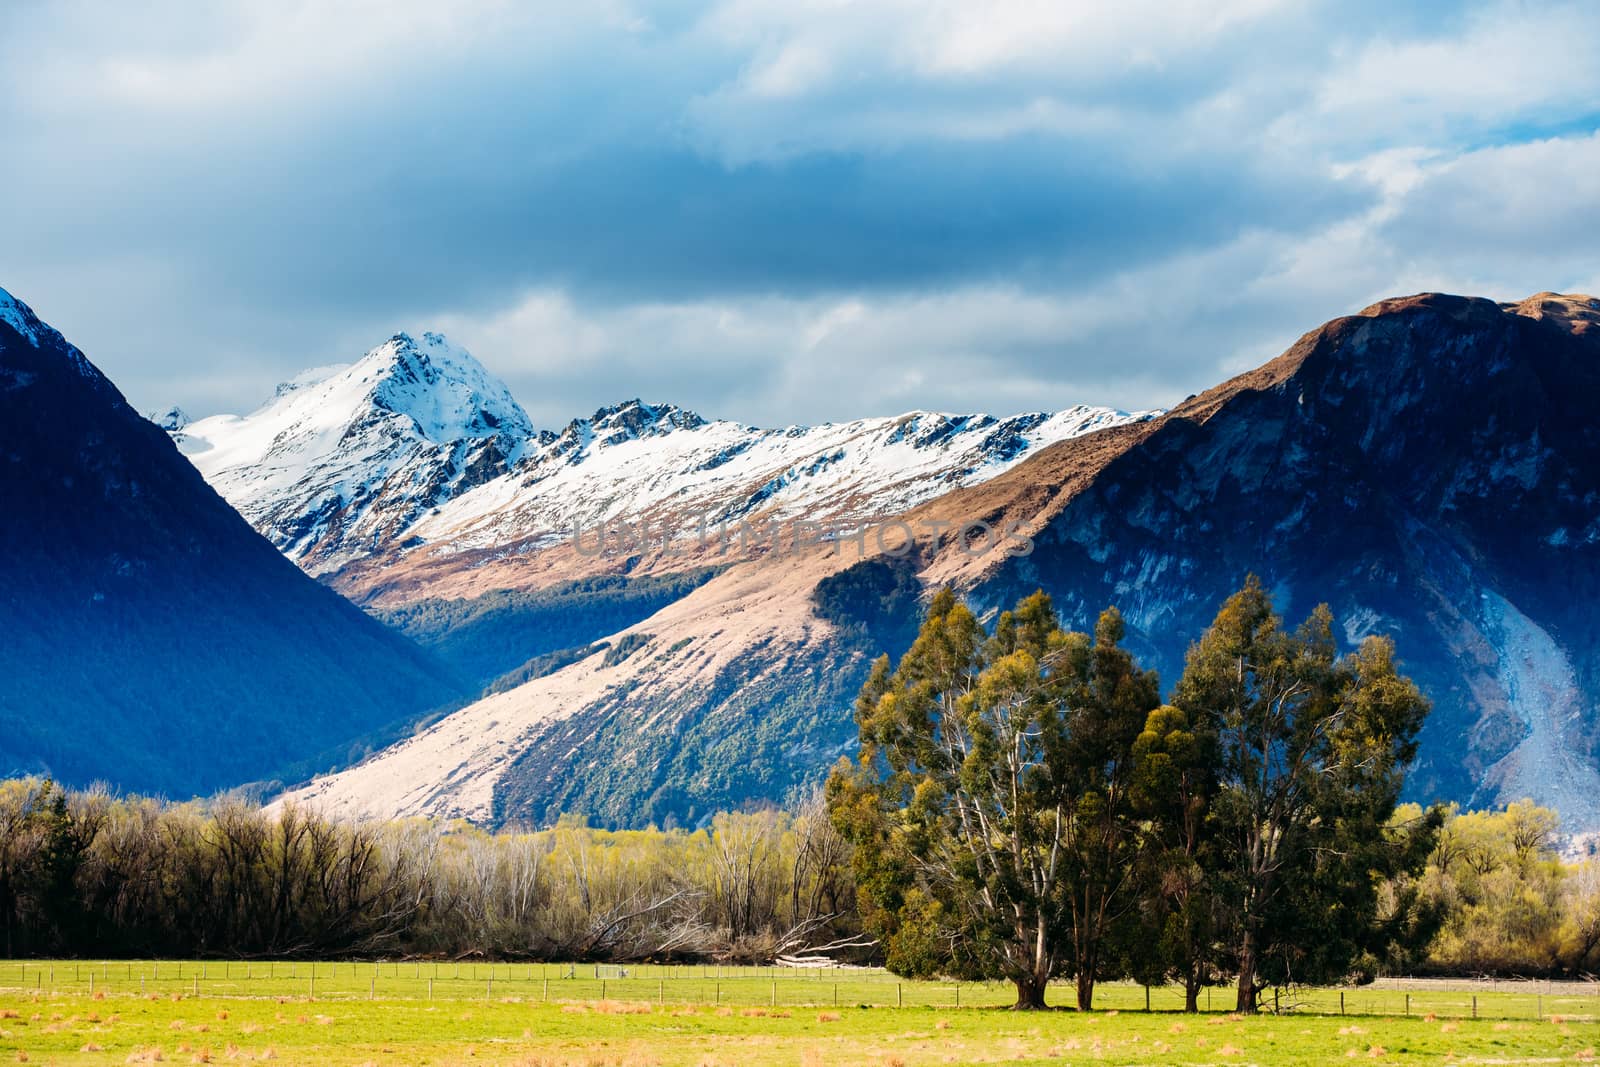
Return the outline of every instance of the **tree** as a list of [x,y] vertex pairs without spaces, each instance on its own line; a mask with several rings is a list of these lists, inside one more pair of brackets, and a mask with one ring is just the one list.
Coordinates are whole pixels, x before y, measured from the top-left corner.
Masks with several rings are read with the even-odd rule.
[[[1558,822],[1556,813],[1524,799],[1495,811],[1448,812],[1425,876],[1416,880],[1423,896],[1441,915],[1443,927],[1427,952],[1427,965],[1451,973],[1546,974],[1558,969],[1583,945],[1581,899],[1570,896],[1572,874],[1562,864],[1553,841]],[[1566,965],[1580,968],[1581,959]]]
[[1138,758],[1135,747],[1159,701],[1159,682],[1154,672],[1141,670],[1130,653],[1121,647],[1125,626],[1118,610],[1109,607],[1098,619],[1090,653],[1065,660],[1064,749],[1061,774],[1064,841],[1067,856],[1068,918],[1071,931],[1071,969],[1075,977],[1079,1010],[1091,1009],[1095,984],[1104,964],[1104,948],[1111,932],[1138,906],[1137,883],[1141,853],[1150,840],[1135,805]]
[[1149,839],[1141,881],[1145,888],[1143,920],[1133,929],[1133,968],[1150,985],[1174,976],[1185,986],[1185,1011],[1197,1013],[1199,992],[1213,974],[1218,904],[1215,880],[1207,872],[1214,865],[1214,840],[1211,810],[1217,787],[1216,735],[1198,731],[1181,708],[1165,704],[1150,713],[1132,751],[1136,762],[1135,795],[1136,808],[1147,820]]
[[1264,983],[1337,979],[1386,932],[1377,921],[1378,879],[1423,865],[1442,817],[1435,811],[1415,826],[1390,825],[1428,704],[1416,686],[1396,670],[1390,641],[1370,636],[1352,655],[1339,656],[1328,606],[1319,605],[1293,633],[1284,628],[1260,582],[1253,577],[1224,603],[1210,629],[1191,649],[1173,701],[1198,728],[1217,737],[1219,785],[1213,806],[1219,839],[1207,862],[1232,922],[1229,951],[1238,976],[1237,1010],[1253,1013]]
[[1038,592],[1001,616],[988,640],[972,612],[947,589],[935,595],[920,633],[895,670],[881,657],[857,701],[861,748],[857,763],[843,761],[829,781],[828,796],[836,824],[851,844],[865,921],[883,940],[890,968],[906,975],[942,973],[1009,980],[1017,989],[1017,1009],[1043,1008],[1047,982],[1067,964],[1078,977],[1079,1007],[1089,1008],[1107,931],[1131,903],[1130,858],[1140,839],[1131,800],[1132,744],[1157,700],[1157,681],[1119,647],[1123,622],[1113,610],[1102,616],[1094,639],[1062,630],[1048,597]]

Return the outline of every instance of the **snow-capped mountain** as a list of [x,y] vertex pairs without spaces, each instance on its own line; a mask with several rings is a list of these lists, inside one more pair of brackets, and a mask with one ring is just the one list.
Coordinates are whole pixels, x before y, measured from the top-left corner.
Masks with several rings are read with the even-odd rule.
[[846,524],[890,517],[948,490],[991,478],[1045,445],[1105,427],[1149,416],[1087,406],[1009,417],[915,412],[899,416],[769,431],[729,421],[709,421],[677,407],[645,405],[636,399],[569,424],[558,436],[541,438],[513,470],[463,494],[418,521],[407,534],[428,543],[475,549],[542,538],[566,540],[582,527],[616,519],[642,525],[656,534],[696,537],[700,529],[760,519],[765,524],[787,519]]
[[[888,517],[949,490],[992,477],[1045,446],[1083,433],[1150,416],[1088,406],[1008,417],[918,413],[837,424],[761,429],[730,421],[710,421],[680,407],[629,401],[572,421],[559,432],[536,432],[506,388],[468,354],[433,333],[416,341],[401,333],[351,367],[309,372],[282,386],[272,400],[250,416],[218,416],[167,428],[211,484],[284,552],[312,574],[331,576],[350,595],[372,599],[399,560],[413,556],[437,562],[454,557],[479,572],[513,549],[518,557],[569,542],[587,524],[629,522],[664,540],[742,521],[850,524]],[[539,583],[522,574],[497,580],[505,588]]]
[[535,435],[527,416],[503,384],[465,351],[431,332],[416,339],[401,332],[350,365],[309,371],[280,386],[271,401],[248,416],[219,415],[185,424],[167,416],[157,418],[210,483],[274,544],[314,575],[336,568],[351,559],[382,548],[426,510],[507,471]]

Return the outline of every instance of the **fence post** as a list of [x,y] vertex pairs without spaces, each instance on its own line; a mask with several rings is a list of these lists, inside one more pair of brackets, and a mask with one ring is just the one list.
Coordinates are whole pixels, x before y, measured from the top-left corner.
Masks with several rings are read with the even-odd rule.
[[1278,988],[1274,986],[1274,1014],[1280,1014],[1280,992]]
[[1340,1014],[1345,1015],[1345,993],[1342,989],[1339,994]]
[[960,1008],[960,991],[959,982],[955,986],[955,1007]]
[[1472,995],[1472,1018],[1476,1019],[1478,1016],[1478,1012],[1477,995]]
[[1144,987],[1145,999],[1145,1012],[1148,1013],[1151,1011],[1151,999],[1150,986],[1146,983]]
[[374,976],[369,979],[369,1000],[375,1000],[375,988],[376,976]]
[[903,983],[897,983],[897,1007],[903,1007]]
[[771,1000],[771,1005],[775,1007],[777,1005],[778,997],[778,984],[776,980],[772,981]]
[[1405,1003],[1404,1014],[1409,1017],[1410,993],[1405,993]]
[[492,974],[492,966],[491,969],[491,974],[486,983],[486,1000],[492,999],[492,983],[493,979]]
[[195,976],[193,980],[193,995],[198,998],[199,990],[199,984],[200,980],[199,976]]
[[604,1000],[606,996],[606,980],[601,978],[601,999]]
[[428,1000],[431,1001],[434,999],[434,980],[431,976],[428,980]]
[[549,983],[549,979],[545,978],[543,981],[543,999],[548,1002]]

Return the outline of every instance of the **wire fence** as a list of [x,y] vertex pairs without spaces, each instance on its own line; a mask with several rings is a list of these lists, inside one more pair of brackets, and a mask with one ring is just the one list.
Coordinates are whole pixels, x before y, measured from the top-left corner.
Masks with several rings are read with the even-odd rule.
[[[1015,996],[1009,984],[906,981],[881,970],[842,967],[806,969],[701,965],[506,964],[435,962],[308,962],[214,961],[0,961],[0,993],[41,996],[264,998],[341,1001],[404,1000],[547,1002],[623,1001],[641,1003],[771,1009],[841,1007],[958,1009],[1008,1006]],[[1343,988],[1301,987],[1266,991],[1262,1009],[1282,1014],[1513,1020],[1561,1018],[1573,1022],[1600,1022],[1600,982],[1497,982],[1427,979],[1386,979],[1370,985]],[[1185,1008],[1182,988],[1114,982],[1096,986],[1096,1010],[1178,1012]],[[1208,1013],[1229,1012],[1236,1003],[1232,987],[1204,989],[1198,1007]],[[1049,1002],[1069,1006],[1076,998],[1070,982],[1052,985]]]

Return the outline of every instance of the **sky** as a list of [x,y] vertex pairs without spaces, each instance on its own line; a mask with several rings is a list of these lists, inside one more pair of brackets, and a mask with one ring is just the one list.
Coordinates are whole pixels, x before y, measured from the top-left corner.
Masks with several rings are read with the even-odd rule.
[[1386,296],[1434,289],[1516,300],[1541,290],[1600,292],[1600,22],[1591,3],[1219,0],[1208,4],[902,0],[508,3],[502,0],[126,4],[12,0],[0,44],[0,283],[80,346],[142,410],[178,404],[196,415],[253,410],[300,369],[353,360],[398,330],[441,330],[505,380],[539,426],[552,427],[634,395],[763,426],[928,410],[1009,413],[1096,402],[1130,409],[1164,406],[1274,356],[1306,330]]

